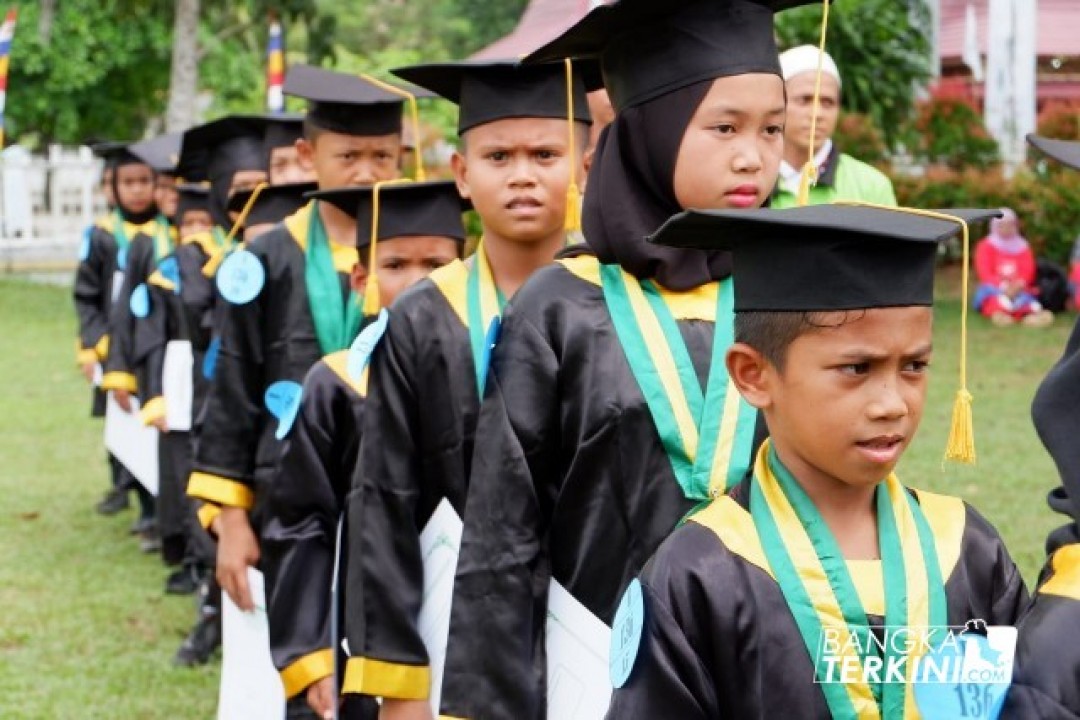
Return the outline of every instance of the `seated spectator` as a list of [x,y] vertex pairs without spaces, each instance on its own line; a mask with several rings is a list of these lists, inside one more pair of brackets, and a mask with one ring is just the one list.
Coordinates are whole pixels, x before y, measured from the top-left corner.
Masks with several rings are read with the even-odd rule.
[[1019,322],[1027,326],[1044,327],[1052,323],[1054,315],[1045,309],[1039,301],[1036,283],[1036,259],[1028,241],[1020,234],[1018,217],[1011,209],[1002,208],[1003,216],[991,222],[991,234],[978,243],[975,255],[975,266],[979,285],[974,300],[976,309],[999,326],[1011,325]]

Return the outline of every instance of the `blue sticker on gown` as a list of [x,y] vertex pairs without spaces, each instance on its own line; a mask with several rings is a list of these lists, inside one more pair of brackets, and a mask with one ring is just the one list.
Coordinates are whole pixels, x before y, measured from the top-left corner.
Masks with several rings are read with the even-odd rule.
[[994,720],[999,716],[1012,679],[1013,665],[1018,634],[1016,628],[1008,626],[986,626],[983,621],[969,621],[967,627],[984,627],[986,635],[976,632],[948,633],[939,646],[920,658],[915,675],[912,679],[914,699],[923,720],[951,720],[955,718],[969,718],[973,720]]
[[347,358],[346,367],[349,376],[355,381],[359,381],[365,369],[369,363],[372,352],[385,332],[388,322],[388,309],[382,308],[375,320],[361,331],[350,347]]
[[169,256],[162,260],[158,266],[158,270],[163,278],[174,284],[174,293],[180,293],[180,273],[179,264],[175,256]]
[[125,247],[119,249],[117,253],[117,265],[118,269],[122,271],[126,269],[127,253],[127,248]]
[[211,340],[204,356],[202,369],[203,375],[206,380],[212,380],[213,378],[221,343],[220,337],[215,336]]
[[265,270],[259,259],[252,252],[245,250],[239,250],[230,254],[222,263],[216,274],[217,287],[223,298],[232,304],[241,305],[249,303],[259,295],[265,283]]
[[89,258],[91,249],[91,239],[92,227],[87,227],[83,234],[80,245],[78,259],[81,262],[85,261]]
[[489,371],[492,353],[498,341],[501,331],[501,316],[495,316],[492,320],[488,327],[485,337],[482,355],[479,362],[479,377],[486,379]]
[[610,679],[614,688],[621,688],[630,677],[640,646],[644,624],[644,606],[642,585],[636,577],[631,582],[621,600],[612,626],[609,665]]
[[265,404],[271,415],[278,419],[278,427],[274,437],[279,440],[284,439],[290,431],[298,414],[302,395],[302,387],[299,383],[292,381],[276,381],[268,387],[265,394]]
[[150,299],[148,287],[145,283],[141,283],[133,290],[129,300],[129,308],[132,315],[137,318],[146,318],[150,312]]

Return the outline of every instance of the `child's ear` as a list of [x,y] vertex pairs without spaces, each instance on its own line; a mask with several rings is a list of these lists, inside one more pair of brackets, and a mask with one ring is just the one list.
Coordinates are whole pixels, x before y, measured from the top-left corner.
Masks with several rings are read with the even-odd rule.
[[775,373],[775,368],[758,350],[744,343],[735,343],[728,349],[725,360],[729,376],[744,399],[752,406],[760,410],[768,409],[772,400],[772,379]]
[[310,141],[305,138],[298,138],[295,143],[299,164],[306,172],[314,172],[314,146]]
[[457,187],[458,191],[462,198],[467,199],[471,198],[467,176],[467,166],[465,158],[463,154],[459,152],[455,152],[451,158],[451,168],[454,176],[454,180]]
[[[366,283],[368,275],[368,270],[362,262],[357,262],[353,267],[350,276],[350,287],[357,296],[362,297],[366,289]],[[361,252],[367,251],[362,249]]]

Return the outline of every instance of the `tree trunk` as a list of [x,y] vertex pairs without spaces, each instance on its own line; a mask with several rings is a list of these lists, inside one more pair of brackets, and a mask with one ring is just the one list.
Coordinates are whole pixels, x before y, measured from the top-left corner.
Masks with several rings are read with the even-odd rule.
[[198,89],[198,28],[200,5],[200,0],[176,0],[173,47],[168,101],[166,115],[166,132],[182,132],[195,124],[197,109],[196,104]]
[[41,0],[39,10],[38,32],[40,40],[44,45],[48,45],[50,40],[52,27],[56,10],[57,0]]

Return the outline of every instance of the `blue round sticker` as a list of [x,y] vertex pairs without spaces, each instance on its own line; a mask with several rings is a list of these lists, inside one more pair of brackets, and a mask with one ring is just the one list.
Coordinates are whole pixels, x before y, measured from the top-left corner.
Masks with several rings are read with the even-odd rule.
[[80,262],[85,261],[89,258],[91,249],[91,237],[92,228],[88,227],[83,234],[80,245],[78,258]]
[[139,285],[133,290],[129,300],[129,309],[133,316],[137,318],[146,318],[150,312],[150,299],[148,286],[144,283]]
[[249,303],[259,295],[265,283],[265,271],[262,264],[254,254],[246,250],[240,250],[230,254],[223,262],[217,272],[216,279],[219,291],[224,299],[233,304],[240,305]]
[[639,649],[644,627],[644,606],[642,585],[636,577],[630,583],[621,600],[612,626],[609,665],[610,679],[614,688],[621,688],[627,681],[633,669]]
[[284,439],[290,431],[298,414],[302,395],[302,387],[299,383],[292,381],[276,381],[268,387],[265,394],[265,404],[271,415],[278,419],[278,426],[275,436],[278,440]]
[[346,367],[349,375],[353,380],[359,380],[364,370],[369,363],[371,354],[385,332],[388,322],[388,309],[382,308],[375,320],[361,331],[350,347],[347,359]]
[[1011,681],[1017,633],[1015,628],[1003,626],[990,626],[987,635],[965,632],[949,636],[935,649],[920,658],[912,684],[917,707],[924,720],[952,720],[956,718],[969,718],[975,720],[995,720],[1000,713]]
[[206,380],[212,380],[213,378],[221,343],[220,337],[215,336],[211,340],[204,356],[202,369],[203,375]]
[[179,293],[180,287],[180,271],[177,259],[173,256],[169,256],[162,260],[158,266],[158,270],[164,278],[174,284],[174,292]]
[[120,271],[126,269],[127,253],[127,248],[125,247],[119,249],[117,253],[117,266]]
[[491,358],[494,349],[498,341],[501,331],[501,318],[497,316],[492,319],[488,327],[485,337],[483,349],[483,353],[480,359],[479,372],[479,376],[486,379],[489,371]]

